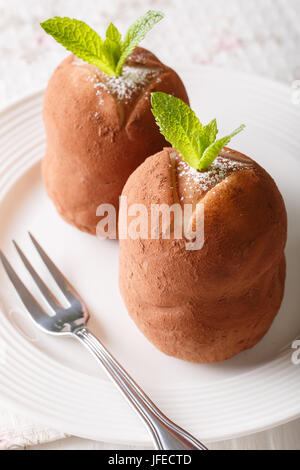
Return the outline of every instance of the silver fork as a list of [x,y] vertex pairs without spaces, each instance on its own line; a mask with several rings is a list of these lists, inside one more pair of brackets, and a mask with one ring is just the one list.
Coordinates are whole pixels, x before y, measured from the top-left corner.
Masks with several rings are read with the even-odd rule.
[[94,357],[104,368],[107,373],[146,425],[152,437],[156,449],[163,450],[208,450],[204,445],[191,435],[168,419],[157,407],[95,336],[86,327],[89,315],[86,307],[80,297],[48,256],[34,237],[29,233],[31,239],[40,256],[68,302],[69,307],[65,309],[61,306],[31,264],[15,241],[13,243],[26,268],[32,277],[53,312],[53,316],[47,315],[22,282],[0,249],[0,258],[8,276],[35,324],[45,332],[54,335],[64,335],[74,337],[89,350]]

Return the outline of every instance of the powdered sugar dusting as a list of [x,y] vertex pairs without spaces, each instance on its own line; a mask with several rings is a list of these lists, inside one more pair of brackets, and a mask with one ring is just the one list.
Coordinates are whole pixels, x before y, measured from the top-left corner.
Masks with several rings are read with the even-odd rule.
[[122,101],[126,103],[135,95],[143,91],[151,81],[155,79],[160,80],[159,76],[161,69],[157,67],[148,67],[140,64],[134,65],[124,65],[121,77],[111,76],[106,74],[100,70],[94,68],[82,60],[75,56],[73,59],[73,64],[77,66],[88,66],[90,69],[90,73],[87,78],[88,82],[92,83],[96,91],[96,95],[99,97],[99,104],[102,105],[104,103],[103,98],[103,89],[109,94],[112,94],[118,101]]
[[104,86],[107,88],[108,92],[114,95],[119,101],[128,100],[132,97],[133,94],[137,92],[153,79],[158,76],[160,70],[141,66],[124,66],[122,74],[120,77],[110,76],[106,77]]
[[86,65],[87,63],[81,59],[74,55],[73,60],[73,65],[80,66]]
[[211,165],[207,171],[198,171],[191,167],[184,161],[180,160],[177,165],[177,173],[179,180],[184,177],[184,187],[183,191],[196,190],[201,194],[206,192],[219,184],[227,178],[232,173],[239,170],[244,167],[250,166],[240,161],[233,160],[219,155]]
[[102,72],[101,76],[95,74],[88,77],[88,81],[92,83],[96,91],[96,94],[99,98],[99,104],[103,104],[103,99],[102,94],[104,89],[109,94],[115,96],[118,101],[122,101],[126,103],[136,94],[142,91],[147,85],[151,81],[156,78],[159,80],[158,76],[160,72],[158,68],[152,68],[141,66],[124,66],[122,74],[120,77],[106,75]]

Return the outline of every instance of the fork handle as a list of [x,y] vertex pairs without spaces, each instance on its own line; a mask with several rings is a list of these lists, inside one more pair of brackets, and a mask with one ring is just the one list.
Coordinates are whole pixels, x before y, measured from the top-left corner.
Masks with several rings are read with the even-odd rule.
[[205,446],[195,438],[172,422],[163,414],[116,360],[96,337],[85,328],[82,328],[74,332],[75,337],[89,350],[96,359],[104,368],[107,373],[146,425],[152,436],[156,449],[163,450],[208,450]]

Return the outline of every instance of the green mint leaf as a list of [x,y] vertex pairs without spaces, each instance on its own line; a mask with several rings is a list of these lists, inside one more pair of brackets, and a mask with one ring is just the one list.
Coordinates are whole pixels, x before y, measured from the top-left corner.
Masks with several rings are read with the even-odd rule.
[[163,14],[150,9],[146,14],[138,19],[129,29],[122,43],[121,35],[117,28],[111,23],[108,27],[106,33],[106,39],[103,41],[97,33],[85,23],[75,19],[55,17],[40,24],[47,34],[52,35],[56,41],[63,45],[66,49],[85,61],[97,67],[107,74],[111,75],[120,76],[127,58],[152,27],[163,18]]
[[110,57],[106,50],[103,47],[103,42],[99,35],[91,28],[83,22],[75,19],[55,17],[40,24],[45,31],[45,32],[53,36],[55,40],[64,46],[68,50],[73,53],[78,57],[102,70],[106,73],[112,75],[115,73],[114,67],[114,63],[110,61]]
[[244,125],[241,126],[228,136],[216,141],[218,131],[216,119],[212,120],[208,125],[203,126],[195,114],[188,105],[181,100],[171,95],[161,92],[155,92],[151,94],[152,112],[160,129],[160,131],[171,145],[178,150],[184,160],[192,167],[197,170],[207,170],[224,146],[228,144],[233,137],[244,129]]
[[171,145],[179,151],[182,156],[192,167],[196,168],[199,161],[199,156],[203,150],[199,137],[202,133],[203,127],[195,114],[188,105],[181,100],[165,93],[161,92],[156,92],[151,94],[152,111],[162,134]]
[[121,74],[124,65],[128,57],[133,51],[138,44],[144,39],[146,35],[153,27],[158,22],[163,19],[164,15],[160,12],[152,10],[149,10],[145,15],[137,19],[129,29],[126,34],[122,46],[122,53],[119,60],[117,68],[117,73]]
[[107,29],[106,34],[106,39],[110,39],[110,40],[120,44],[121,46],[121,35],[117,28],[111,23],[110,24]]
[[109,63],[113,72],[109,75],[116,75],[116,70],[120,54],[121,49],[121,45],[118,43],[108,38],[106,38],[106,39],[103,43],[101,51],[103,60],[107,63]]
[[103,43],[101,51],[104,58],[105,56],[105,61],[111,65],[114,71],[113,75],[116,75],[116,70],[117,66],[121,53],[122,42],[121,41],[121,35],[117,28],[116,28],[111,22],[106,31],[106,38]]
[[208,146],[215,142],[217,134],[218,134],[217,122],[216,119],[213,119],[208,125],[204,126],[203,131],[203,139],[205,139],[205,145]]
[[219,154],[222,149],[228,144],[233,137],[245,129],[246,125],[241,125],[241,126],[229,135],[223,138],[218,140],[210,145],[204,152],[203,156],[200,160],[198,167],[199,170],[203,170],[207,169]]

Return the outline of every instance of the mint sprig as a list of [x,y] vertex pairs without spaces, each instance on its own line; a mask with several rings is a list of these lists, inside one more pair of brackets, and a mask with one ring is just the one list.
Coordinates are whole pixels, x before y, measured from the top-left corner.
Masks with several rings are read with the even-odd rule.
[[218,131],[216,119],[212,120],[208,125],[203,126],[192,109],[180,99],[162,92],[155,92],[151,94],[152,111],[161,132],[169,143],[180,153],[183,159],[194,169],[203,171],[208,169],[223,148],[230,142],[231,138],[243,130],[246,126],[242,125],[229,135],[216,141]]
[[116,27],[111,23],[107,28],[105,41],[98,34],[84,22],[75,19],[55,17],[40,24],[47,34],[53,36],[56,41],[64,46],[68,50],[83,60],[97,67],[108,75],[121,76],[123,67],[128,57],[133,51],[138,44],[142,41],[150,29],[165,16],[161,13],[150,9],[145,15],[137,19],[127,32],[123,41],[120,33]]

